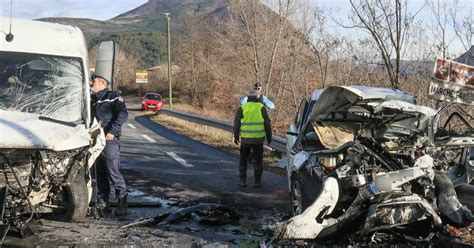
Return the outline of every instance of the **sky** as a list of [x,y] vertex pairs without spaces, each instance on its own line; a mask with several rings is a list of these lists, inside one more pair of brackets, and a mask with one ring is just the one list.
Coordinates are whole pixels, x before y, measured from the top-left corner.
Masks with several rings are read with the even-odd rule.
[[[97,20],[108,20],[120,14],[133,9],[147,2],[147,0],[110,0],[106,1],[102,0],[13,0],[13,17],[17,18],[34,19],[45,17],[72,17],[89,18]],[[0,16],[10,16],[10,6],[11,0],[0,0]]]
[[[118,15],[133,9],[147,2],[147,0],[52,0],[13,0],[13,17],[18,18],[35,19],[45,17],[68,17],[89,18],[97,20],[108,20]],[[348,0],[293,0],[296,1],[305,1],[317,6],[329,9],[332,14],[343,20],[350,14],[351,7]],[[474,13],[474,0],[458,0],[461,7],[462,15]],[[10,16],[10,4],[12,0],[0,0],[0,16]],[[424,8],[418,15],[418,19],[426,23],[431,22],[433,18],[428,8]],[[414,12],[424,5],[426,0],[408,0],[409,11]],[[346,34],[353,34],[357,35],[356,31],[338,28],[336,24],[333,24],[333,28],[329,27],[333,31]],[[458,53],[465,51],[460,44],[454,41],[451,46],[452,50]],[[270,5],[274,5],[279,0],[260,0]],[[454,33],[452,30],[448,30],[448,36],[453,37]]]
[[[408,10],[411,14],[416,13],[415,21],[421,21],[429,26],[433,25],[436,21],[431,10],[426,6],[426,0],[407,0],[408,6]],[[349,0],[315,1],[316,0],[309,0],[324,8],[329,9],[331,13],[338,13],[338,15],[342,20],[351,14],[351,7]],[[451,25],[448,25],[446,33],[447,37],[447,41],[449,44],[449,51],[454,55],[458,55],[464,53],[465,49],[460,42],[459,42]],[[474,0],[458,0],[458,5],[460,9],[459,14],[461,16],[466,16],[469,12],[473,13],[472,11],[474,4]],[[339,27],[335,28],[340,33],[355,33],[352,29],[344,29]],[[413,59],[405,54],[402,56],[406,59]],[[331,24],[335,27],[339,25],[336,24]],[[451,2],[455,0],[447,0]],[[436,0],[432,1],[436,3]]]
[[[351,13],[352,8],[348,0],[297,0],[309,2],[313,5],[324,9],[325,13],[331,14],[336,17],[338,22],[341,23],[348,24],[348,17]],[[416,22],[420,21],[424,23],[424,25],[433,26],[436,21],[431,10],[426,5],[427,0],[407,0],[408,6],[408,12],[413,13],[417,13],[415,20]],[[454,56],[464,53],[466,50],[457,37],[451,25],[447,25],[447,29],[446,33],[447,37],[447,41],[449,44],[449,51],[453,57]],[[356,29],[351,29],[343,28],[335,22],[331,21],[331,18],[328,18],[327,27],[329,32],[334,33],[342,34],[349,37],[355,38],[363,36],[367,36],[367,34],[363,32],[362,33]],[[457,0],[458,9],[457,15],[465,17],[474,14],[474,0]],[[273,3],[277,3],[279,0],[261,0]],[[455,2],[456,0],[447,0],[447,2]],[[404,55],[405,59],[412,59]],[[435,39],[428,37],[431,41]],[[440,0],[442,3],[444,0]],[[431,1],[436,2],[436,0]]]

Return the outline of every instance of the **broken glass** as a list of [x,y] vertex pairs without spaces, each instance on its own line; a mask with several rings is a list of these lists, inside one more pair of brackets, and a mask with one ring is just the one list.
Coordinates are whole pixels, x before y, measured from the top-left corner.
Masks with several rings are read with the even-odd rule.
[[0,52],[0,110],[31,113],[49,117],[59,120],[69,122],[77,122],[81,120],[84,104],[83,75],[83,65],[80,58],[73,58],[48,55],[33,54],[9,52]]

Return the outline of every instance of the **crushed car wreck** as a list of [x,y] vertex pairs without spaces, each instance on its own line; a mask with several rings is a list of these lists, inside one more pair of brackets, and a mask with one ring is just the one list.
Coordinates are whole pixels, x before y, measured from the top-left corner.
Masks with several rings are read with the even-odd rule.
[[289,156],[287,170],[292,206],[294,217],[278,225],[277,236],[281,239],[312,239],[321,240],[350,233],[361,235],[387,230],[404,232],[424,230],[428,233],[432,228],[439,227],[447,223],[457,227],[464,227],[470,225],[473,219],[471,211],[460,203],[454,187],[471,182],[473,167],[472,154],[474,143],[474,133],[469,121],[461,117],[459,123],[465,126],[465,132],[456,134],[446,131],[447,124],[440,126],[438,122],[442,119],[448,122],[452,121],[451,116],[461,116],[458,112],[450,112],[447,120],[440,117],[445,109],[438,112],[428,107],[416,105],[413,97],[398,90],[358,86],[333,86],[323,90],[315,91],[310,102],[304,100],[288,133],[288,152]]
[[[3,238],[10,226],[16,227],[21,233],[23,225],[31,220],[35,213],[52,213],[64,221],[75,221],[83,219],[87,213],[92,194],[91,179],[89,170],[105,145],[105,137],[99,124],[90,118],[89,71],[87,61],[87,48],[82,32],[77,28],[56,24],[27,20],[13,19],[14,27],[11,37],[0,41],[0,184],[1,193],[0,202],[2,211],[0,216]],[[0,30],[7,35],[9,19],[1,19]]]

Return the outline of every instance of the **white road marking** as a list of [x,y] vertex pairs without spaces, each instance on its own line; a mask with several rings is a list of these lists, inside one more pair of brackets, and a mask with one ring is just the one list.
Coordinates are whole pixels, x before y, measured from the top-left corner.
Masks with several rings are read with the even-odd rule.
[[[172,152],[166,152],[166,154],[181,164],[185,167],[189,168],[191,167],[195,167],[191,164],[187,163],[187,161],[179,156]],[[145,134],[141,136],[150,142],[153,143],[157,143],[156,141],[147,135],[146,136]]]
[[189,168],[190,167],[195,167],[191,164],[188,164],[187,161],[175,154],[176,153],[170,152],[166,152],[166,154],[167,154],[175,160],[181,164],[185,167]]
[[131,124],[129,124],[127,123],[128,126],[133,129],[136,129],[136,127]]
[[147,140],[152,143],[158,143],[156,141],[147,135],[142,135],[142,137],[143,137]]

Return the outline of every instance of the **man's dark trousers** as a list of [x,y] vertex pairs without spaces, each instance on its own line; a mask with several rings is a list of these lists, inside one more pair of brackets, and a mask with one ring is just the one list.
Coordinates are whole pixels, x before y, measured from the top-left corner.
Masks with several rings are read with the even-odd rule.
[[126,185],[123,177],[119,170],[120,166],[120,145],[118,137],[114,137],[114,139],[109,141],[109,140],[106,141],[106,145],[100,156],[98,158],[96,162],[97,183],[98,189],[98,200],[103,202],[108,203],[110,191],[110,182],[112,182],[117,198],[123,198],[127,196]]
[[238,176],[242,179],[246,179],[247,165],[248,159],[250,155],[251,151],[255,157],[254,172],[254,176],[256,181],[260,181],[263,171],[263,144],[249,144],[241,143],[240,150],[240,162],[239,169],[240,175]]

